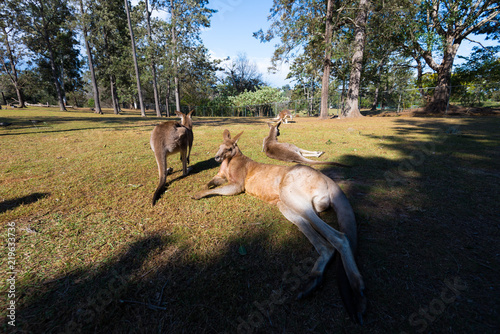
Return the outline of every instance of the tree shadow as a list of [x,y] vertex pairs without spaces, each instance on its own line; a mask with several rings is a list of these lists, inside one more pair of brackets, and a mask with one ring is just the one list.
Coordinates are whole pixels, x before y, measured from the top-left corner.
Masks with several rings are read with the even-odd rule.
[[[484,286],[493,286],[500,269],[494,245],[498,244],[498,199],[500,195],[500,138],[498,134],[499,118],[471,118],[452,121],[437,119],[396,119],[395,136],[362,135],[381,142],[373,157],[345,156],[341,159],[354,168],[343,170],[341,176],[335,176],[350,200],[358,219],[359,232],[360,262],[365,279],[372,312],[377,312],[369,320],[377,331],[394,330],[412,332],[457,330],[491,332],[499,326],[498,313],[499,299],[488,298],[489,292]],[[398,152],[399,159],[389,158],[388,151]]]
[[15,199],[7,200],[0,202],[0,214],[13,209],[19,206],[31,204],[37,201],[50,195],[49,193],[34,193],[29,195]]

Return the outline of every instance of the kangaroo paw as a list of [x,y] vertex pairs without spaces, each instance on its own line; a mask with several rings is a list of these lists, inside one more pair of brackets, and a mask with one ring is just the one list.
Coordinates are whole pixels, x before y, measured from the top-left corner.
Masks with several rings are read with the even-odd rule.
[[323,280],[323,274],[319,273],[311,273],[308,278],[307,282],[305,282],[302,286],[301,290],[297,296],[297,299],[302,299],[307,297],[313,293],[321,284]]

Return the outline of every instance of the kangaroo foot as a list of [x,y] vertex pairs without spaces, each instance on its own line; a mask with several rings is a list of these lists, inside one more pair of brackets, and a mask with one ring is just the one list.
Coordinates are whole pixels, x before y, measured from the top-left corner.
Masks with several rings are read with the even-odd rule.
[[305,282],[302,286],[301,290],[297,296],[297,299],[302,299],[307,297],[313,293],[321,284],[323,280],[323,274],[319,273],[311,273],[308,278],[307,282]]
[[170,166],[168,169],[167,167],[166,174],[168,175],[172,174],[173,170],[172,166],[171,168]]

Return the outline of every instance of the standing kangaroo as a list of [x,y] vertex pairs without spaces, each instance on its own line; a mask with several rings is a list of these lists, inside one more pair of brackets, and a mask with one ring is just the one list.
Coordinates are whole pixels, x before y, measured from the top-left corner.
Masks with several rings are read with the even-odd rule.
[[320,157],[324,152],[320,151],[309,151],[301,149],[292,144],[286,143],[280,143],[277,138],[280,134],[279,127],[282,121],[280,121],[275,125],[268,123],[270,130],[268,136],[264,138],[262,151],[270,158],[283,161],[316,165],[333,165],[343,167],[349,167],[349,166],[335,162],[321,161],[316,161],[305,158],[307,156]]
[[156,161],[158,166],[159,178],[159,183],[154,194],[152,201],[153,207],[164,190],[167,175],[171,173],[173,169],[171,167],[167,169],[167,157],[172,154],[179,153],[183,164],[183,176],[185,176],[191,171],[187,167],[190,161],[190,154],[193,141],[192,122],[191,116],[194,110],[186,115],[178,111],[174,112],[182,119],[180,123],[176,121],[167,121],[156,126],[151,133],[150,142],[151,148],[155,154]]
[[[237,146],[237,142],[242,133],[237,134],[232,140],[228,129],[223,132],[223,141],[215,157],[216,161],[222,163],[219,172],[204,188],[192,197],[197,200],[211,195],[234,195],[245,192],[277,206],[283,215],[291,222],[297,226],[313,245],[320,255],[312,269],[309,280],[298,296],[300,298],[308,295],[321,284],[327,264],[335,255],[337,278],[342,299],[350,316],[360,324],[366,307],[366,300],[364,296],[364,283],[355,261],[353,254],[357,247],[356,221],[350,204],[345,195],[335,182],[320,172],[308,166],[301,165],[289,166],[281,166],[258,163],[245,156]],[[330,208],[335,210],[340,230],[336,230],[321,219],[317,214]]]

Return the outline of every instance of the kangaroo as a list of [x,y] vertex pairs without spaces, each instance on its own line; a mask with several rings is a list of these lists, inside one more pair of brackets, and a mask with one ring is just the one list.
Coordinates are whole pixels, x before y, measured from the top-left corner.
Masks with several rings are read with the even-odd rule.
[[268,136],[264,138],[262,151],[270,158],[283,161],[289,162],[302,163],[314,165],[333,165],[343,167],[350,167],[350,166],[335,162],[321,161],[315,161],[304,157],[310,156],[319,157],[325,152],[320,151],[310,151],[304,150],[292,144],[278,142],[277,138],[280,134],[279,127],[282,121],[278,121],[276,125],[268,124],[270,130]]
[[287,109],[283,110],[274,118],[271,120],[278,121],[284,121],[284,123],[288,124],[288,120],[286,119],[290,118],[291,121],[293,118],[293,116],[290,110],[285,110]]
[[[305,165],[281,166],[258,163],[245,156],[236,144],[243,132],[232,138],[227,129],[223,133],[223,141],[214,159],[221,164],[219,172],[203,189],[193,195],[196,200],[213,195],[235,195],[245,192],[277,206],[283,215],[291,222],[296,225],[314,246],[319,256],[313,267],[308,281],[297,297],[302,298],[312,293],[322,282],[327,264],[335,255],[336,268],[340,293],[349,314],[354,321],[362,323],[362,316],[366,308],[366,299],[364,295],[364,282],[356,264],[354,256],[357,246],[357,237],[355,216],[346,196],[334,181],[315,169]],[[340,230],[336,230],[321,219],[317,214],[330,208],[335,210]]]
[[187,166],[190,162],[190,154],[193,142],[192,121],[191,116],[194,110],[186,115],[178,111],[174,111],[181,119],[180,123],[176,121],[167,121],[156,126],[151,133],[150,142],[151,148],[155,154],[156,161],[158,166],[159,178],[159,183],[154,194],[152,201],[152,205],[154,206],[164,190],[167,175],[171,173],[173,169],[171,167],[167,169],[167,157],[172,154],[179,153],[183,164],[183,176],[185,176],[191,171]]

